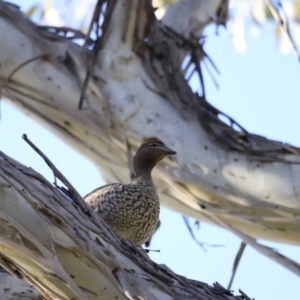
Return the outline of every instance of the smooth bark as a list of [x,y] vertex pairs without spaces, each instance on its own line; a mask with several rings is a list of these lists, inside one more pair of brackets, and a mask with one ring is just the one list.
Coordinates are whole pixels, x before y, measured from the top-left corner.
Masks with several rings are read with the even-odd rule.
[[[4,98],[39,120],[96,163],[107,182],[122,180],[128,182],[128,174],[126,158],[126,138],[135,150],[143,138],[156,136],[178,153],[177,157],[165,161],[154,173],[162,204],[181,213],[231,230],[254,248],[299,274],[298,263],[289,260],[258,244],[256,238],[300,245],[300,185],[298,180],[300,173],[299,149],[291,146],[250,134],[228,117],[231,127],[220,121],[221,112],[211,106],[201,97],[192,92],[181,71],[182,54],[194,59],[195,70],[199,72],[197,65],[203,54],[196,41],[203,29],[199,24],[207,24],[220,17],[218,1],[210,1],[210,5],[203,5],[204,1],[198,1],[201,6],[201,18],[196,17],[195,9],[182,10],[182,20],[197,20],[197,22],[186,22],[177,28],[171,12],[165,16],[166,24],[158,23],[154,16],[150,1],[109,0],[100,38],[88,48],[89,38],[85,38],[85,47],[78,45],[49,28],[41,28],[31,22],[13,5],[0,1],[0,81]],[[178,13],[178,7],[174,6],[174,14]],[[175,33],[170,26],[180,31]],[[185,2],[179,1],[178,6]],[[191,6],[197,1],[191,1]]]

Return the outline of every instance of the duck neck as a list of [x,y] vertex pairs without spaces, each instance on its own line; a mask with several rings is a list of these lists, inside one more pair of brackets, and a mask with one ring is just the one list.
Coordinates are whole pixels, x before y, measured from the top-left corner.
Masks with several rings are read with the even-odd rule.
[[152,181],[151,173],[156,164],[156,161],[154,160],[155,159],[142,157],[142,154],[139,153],[138,152],[133,161],[133,171],[135,175],[133,180],[134,182],[143,181]]
[[135,183],[147,181],[152,182],[152,178],[151,174],[152,168],[149,172],[149,170],[140,169],[142,170],[137,170],[134,172],[135,174],[133,181],[133,183]]

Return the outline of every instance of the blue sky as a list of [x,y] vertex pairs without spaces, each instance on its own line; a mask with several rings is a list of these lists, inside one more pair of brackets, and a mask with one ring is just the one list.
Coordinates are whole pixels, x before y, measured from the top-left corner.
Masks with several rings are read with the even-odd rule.
[[[278,50],[272,26],[267,26],[262,29],[260,37],[254,39],[247,35],[247,51],[245,55],[238,54],[234,48],[229,33],[221,28],[219,36],[214,35],[215,30],[211,27],[206,33],[208,37],[205,48],[222,74],[218,78],[219,90],[216,90],[210,78],[206,76],[207,99],[219,109],[231,116],[249,131],[269,138],[286,142],[300,147],[300,136],[298,130],[300,126],[300,98],[298,89],[300,81],[300,66],[293,55],[283,56]],[[161,216],[162,225],[154,237],[151,249],[160,249],[161,253],[150,253],[151,258],[157,262],[165,264],[177,273],[212,284],[215,280],[226,287],[230,278],[233,261],[241,241],[229,232],[211,225],[201,223],[200,228],[196,233],[199,240],[211,244],[224,244],[222,248],[206,247],[206,253],[191,239],[180,215],[162,207]],[[56,165],[79,191],[83,195],[104,183],[93,164],[31,118],[15,109],[3,100],[1,106],[0,139],[0,150],[41,173],[53,183],[53,175],[43,161],[20,137],[25,132]],[[232,289],[237,292],[239,288],[257,300],[269,299],[276,300],[298,300],[300,293],[299,278],[275,263],[247,247],[239,267]],[[282,253],[296,260],[300,260],[300,247],[271,243],[265,243],[277,249]],[[28,4],[29,1],[13,1],[17,3]]]

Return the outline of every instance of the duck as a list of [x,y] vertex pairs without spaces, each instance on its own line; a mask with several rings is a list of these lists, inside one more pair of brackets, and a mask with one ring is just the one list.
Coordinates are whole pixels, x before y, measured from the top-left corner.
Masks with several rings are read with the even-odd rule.
[[118,183],[109,183],[94,190],[85,196],[84,199],[118,235],[125,239],[129,239],[138,246],[143,245],[152,235],[156,228],[159,219],[160,207],[160,203],[159,198],[151,173],[157,163],[168,156],[177,154],[176,152],[167,147],[163,142],[155,138],[149,138],[142,143],[133,158],[133,178],[132,182],[128,184]]

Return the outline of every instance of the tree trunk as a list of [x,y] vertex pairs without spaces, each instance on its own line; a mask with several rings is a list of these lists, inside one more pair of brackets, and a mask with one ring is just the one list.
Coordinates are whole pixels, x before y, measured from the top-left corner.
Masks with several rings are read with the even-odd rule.
[[[101,34],[96,41],[91,41],[90,35],[84,36],[73,30],[75,38],[82,38],[82,47],[52,28],[39,27],[31,22],[13,5],[0,1],[0,75],[3,97],[39,120],[95,162],[108,182],[117,180],[128,181],[128,173],[126,161],[126,138],[135,150],[143,138],[155,136],[177,151],[178,155],[163,162],[154,172],[162,204],[183,214],[229,229],[257,250],[275,260],[299,275],[299,264],[276,254],[272,250],[257,243],[257,238],[300,245],[300,186],[297,180],[300,170],[299,149],[250,134],[228,117],[231,126],[226,125],[218,118],[224,115],[206,102],[205,97],[193,93],[181,70],[183,59],[190,59],[190,63],[201,78],[199,62],[204,55],[198,41],[204,27],[213,20],[221,24],[225,22],[227,11],[227,1],[182,0],[170,8],[161,23],[156,20],[150,0],[116,0],[102,1],[98,0],[93,26],[101,19]],[[105,6],[105,14],[98,18]],[[74,293],[78,296],[82,291],[78,289]],[[55,295],[59,291],[52,289]],[[54,280],[49,274],[49,281]]]

